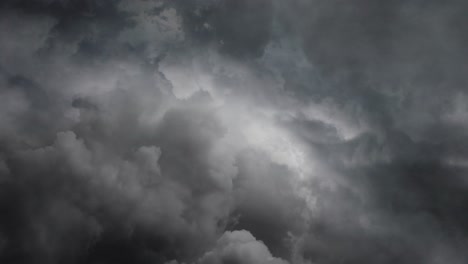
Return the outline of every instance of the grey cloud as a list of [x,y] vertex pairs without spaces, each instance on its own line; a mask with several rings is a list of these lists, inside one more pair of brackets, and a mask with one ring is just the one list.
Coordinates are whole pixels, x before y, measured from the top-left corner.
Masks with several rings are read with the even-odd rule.
[[189,3],[182,1],[167,1],[171,5],[175,5],[181,14],[186,32],[192,36],[195,43],[207,43],[212,45],[217,48],[220,52],[235,58],[242,58],[247,59],[251,57],[258,57],[262,55],[263,51],[271,36],[274,9],[272,1],[259,0],[257,1],[207,0],[201,1],[193,1]]
[[236,164],[239,168],[239,173],[234,182],[235,186],[237,204],[236,209],[233,213],[237,218],[232,229],[246,229],[258,239],[262,240],[272,251],[275,256],[287,259],[290,257],[289,246],[287,241],[289,234],[297,234],[303,232],[305,228],[302,216],[302,212],[307,209],[304,201],[295,194],[294,177],[293,173],[289,171],[287,167],[279,165],[273,162],[267,157],[255,151],[250,150],[242,153],[239,157]]
[[323,263],[465,263],[468,230],[466,226],[466,119],[467,111],[464,16],[467,5],[459,1],[297,1],[111,1],[15,1],[1,2],[0,64],[0,263]]
[[[27,248],[17,248],[17,254],[10,257],[12,261],[19,261],[21,257],[34,256],[36,251],[42,254],[41,261],[52,263],[61,259],[72,259],[76,255],[83,259],[83,250],[91,245],[91,250],[85,261],[107,261],[115,258],[106,254],[102,255],[100,247],[108,247],[108,251],[123,245],[122,254],[138,254],[133,250],[145,250],[158,256],[170,256],[185,257],[167,245],[184,249],[185,254],[203,249],[203,238],[207,243],[218,233],[218,222],[227,216],[229,199],[225,198],[230,186],[223,182],[217,183],[211,178],[210,167],[200,156],[179,154],[170,144],[177,143],[178,147],[187,151],[194,147],[210,149],[211,139],[190,134],[195,132],[210,133],[210,126],[189,130],[182,128],[187,122],[167,113],[161,128],[179,129],[187,135],[175,135],[154,131],[158,136],[154,140],[163,142],[160,148],[152,145],[139,145],[132,135],[121,135],[111,126],[122,124],[122,120],[82,120],[92,127],[106,125],[106,131],[86,131],[86,124],[79,124],[78,135],[71,131],[58,133],[52,145],[36,149],[11,152],[6,162],[12,176],[3,183],[19,201],[4,208],[5,214],[24,222],[25,227],[30,226],[30,244]],[[154,240],[160,242],[137,248],[126,248],[126,243],[149,243]],[[118,138],[107,137],[107,141],[99,138],[101,133],[117,133]],[[64,236],[73,235],[77,241],[63,244]],[[121,241],[116,245],[106,245],[109,236]],[[7,234],[8,239],[19,239],[18,244],[27,237]],[[8,243],[9,248],[22,246]],[[195,247],[194,240],[198,241],[199,250]],[[206,176],[205,181],[201,178],[195,176]],[[175,123],[170,127],[167,122]],[[123,140],[118,143],[112,140]],[[118,114],[118,118],[126,116]]]
[[204,255],[198,262],[199,263],[207,264],[224,263],[289,263],[284,260],[272,257],[268,249],[261,241],[257,241],[248,231],[242,230],[240,231],[227,232],[222,235],[213,250],[206,253]]

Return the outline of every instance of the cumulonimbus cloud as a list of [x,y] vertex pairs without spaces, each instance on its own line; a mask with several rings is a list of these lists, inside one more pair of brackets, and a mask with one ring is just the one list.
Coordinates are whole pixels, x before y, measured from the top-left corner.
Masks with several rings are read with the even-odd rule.
[[468,228],[466,224],[466,128],[467,100],[466,89],[466,5],[461,1],[323,1],[170,0],[150,1],[110,0],[99,1],[7,0],[0,3],[0,263],[298,263],[465,263]]

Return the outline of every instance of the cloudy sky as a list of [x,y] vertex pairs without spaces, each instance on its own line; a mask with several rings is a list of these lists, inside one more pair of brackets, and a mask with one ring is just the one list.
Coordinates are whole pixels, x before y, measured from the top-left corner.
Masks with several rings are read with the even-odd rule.
[[404,264],[468,264],[468,15],[468,2],[461,0],[1,0],[0,5],[0,264]]

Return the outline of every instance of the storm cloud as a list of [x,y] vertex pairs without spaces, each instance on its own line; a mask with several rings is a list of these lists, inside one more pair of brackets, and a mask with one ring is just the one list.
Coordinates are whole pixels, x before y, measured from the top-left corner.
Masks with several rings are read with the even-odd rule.
[[468,234],[468,100],[467,5],[464,1],[278,0],[102,0],[7,0],[0,2],[0,262],[16,264],[42,263],[47,264],[72,263],[251,264],[426,263],[467,263]]

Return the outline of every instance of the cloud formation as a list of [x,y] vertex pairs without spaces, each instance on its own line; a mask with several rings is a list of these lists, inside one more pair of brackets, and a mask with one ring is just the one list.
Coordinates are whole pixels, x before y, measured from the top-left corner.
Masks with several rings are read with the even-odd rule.
[[262,242],[255,239],[248,231],[241,230],[239,231],[227,232],[223,234],[217,242],[214,249],[204,254],[198,262],[203,264],[222,263],[244,263],[248,264],[253,263],[258,263],[267,264],[265,263],[284,264],[288,263],[283,260],[273,257],[266,246]]
[[368,263],[466,263],[468,183],[465,179],[468,167],[467,128],[468,103],[465,47],[468,39],[465,28],[467,5],[462,1],[357,1],[191,0],[108,0],[100,1],[56,0],[7,0],[0,2],[0,263],[92,263],[171,263],[202,264],[241,263],[309,264]]

